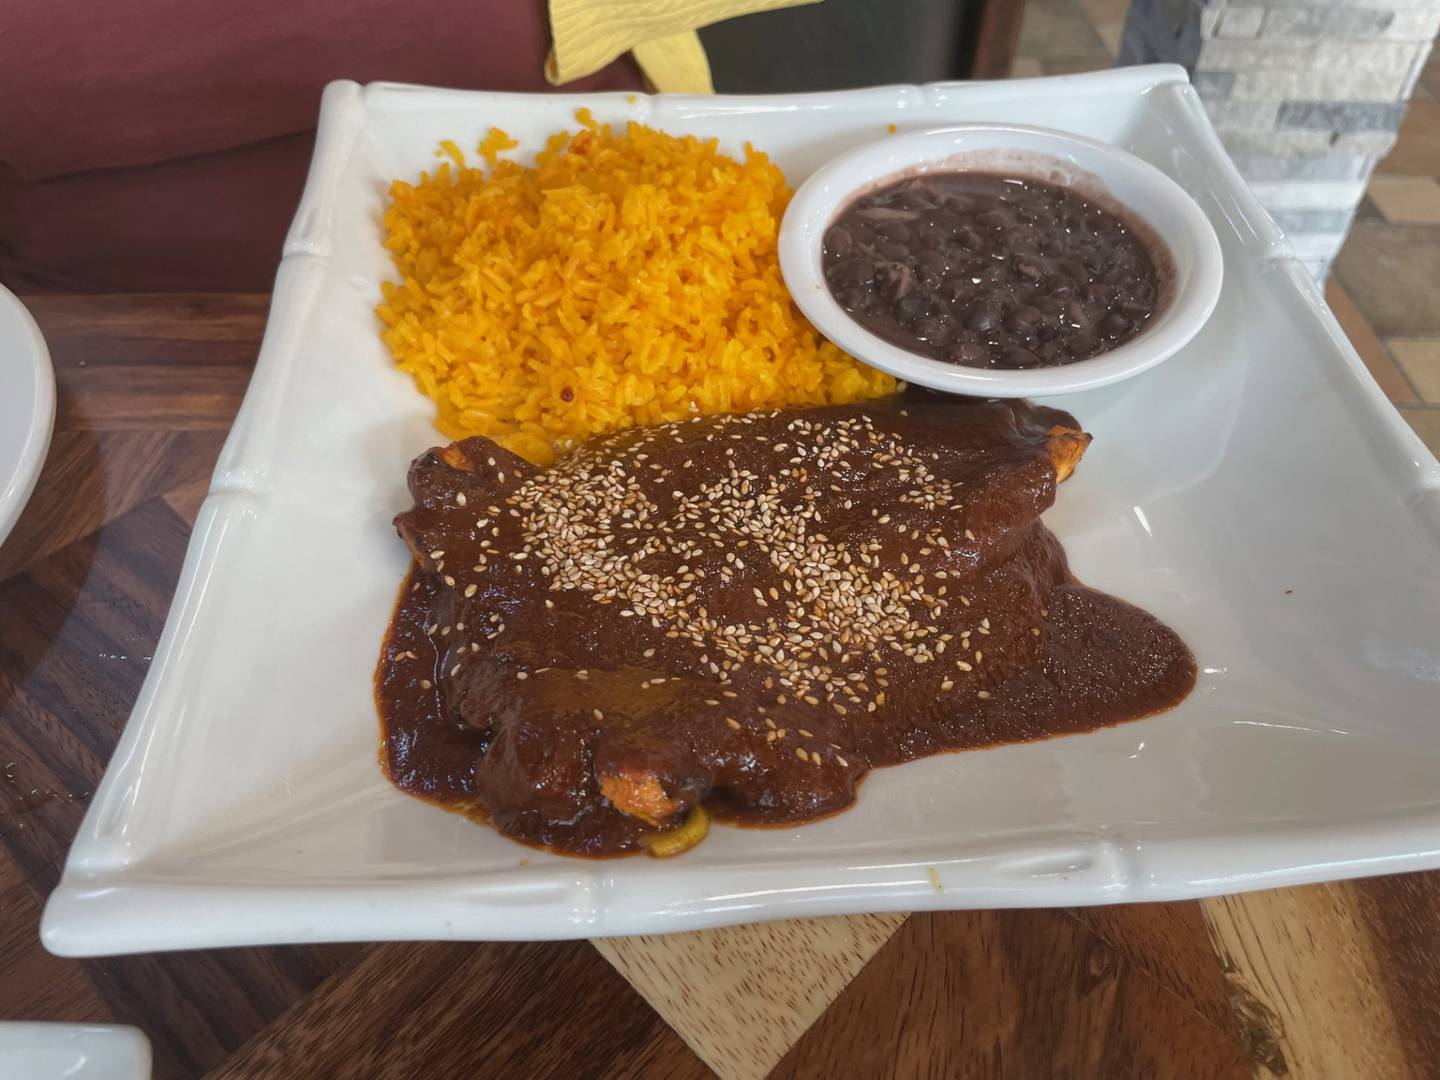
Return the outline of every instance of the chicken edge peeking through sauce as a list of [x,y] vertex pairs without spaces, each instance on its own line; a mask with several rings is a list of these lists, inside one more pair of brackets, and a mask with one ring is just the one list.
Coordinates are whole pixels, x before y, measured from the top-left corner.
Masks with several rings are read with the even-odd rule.
[[571,855],[676,854],[703,838],[711,815],[740,824],[794,824],[845,810],[869,769],[936,753],[1093,730],[1159,712],[1181,701],[1195,684],[1194,658],[1175,634],[1144,611],[1074,582],[1059,543],[1038,519],[1090,441],[1070,415],[1030,404],[916,396],[913,400],[703,419],[599,437],[550,469],[536,469],[481,438],[430,451],[410,468],[415,507],[396,519],[415,561],[389,627],[376,676],[386,774],[403,790],[490,823],[511,838]]

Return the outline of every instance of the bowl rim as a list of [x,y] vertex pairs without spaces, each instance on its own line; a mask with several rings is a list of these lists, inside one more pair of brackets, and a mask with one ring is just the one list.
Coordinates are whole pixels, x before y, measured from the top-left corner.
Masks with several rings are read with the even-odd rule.
[[52,437],[56,412],[56,385],[51,355],[40,328],[27,308],[15,294],[0,283],[0,337],[6,337],[4,324],[7,319],[17,332],[3,343],[17,359],[15,370],[24,370],[31,379],[28,411],[23,404],[17,404],[17,412],[29,412],[20,423],[28,425],[18,456],[8,461],[0,461],[0,543],[4,542],[20,518],[36,485],[46,460]]
[[[1193,198],[1168,175],[1139,157],[1113,144],[1048,127],[1007,123],[963,123],[888,135],[842,152],[818,167],[797,189],[787,208],[777,237],[782,272],[790,294],[805,315],[825,337],[858,359],[908,382],[951,393],[998,397],[1024,397],[1070,393],[1101,387],[1138,375],[1171,357],[1202,329],[1217,305],[1223,277],[1223,256],[1215,228]],[[1087,161],[1070,163],[1109,189],[1108,178],[1118,171],[1147,186],[1157,199],[1168,204],[1171,229],[1162,227],[1118,198],[1114,200],[1164,243],[1164,233],[1184,233],[1194,254],[1186,274],[1176,267],[1176,288],[1159,321],[1119,347],[1070,364],[1030,369],[970,368],[927,357],[891,343],[869,331],[838,306],[821,274],[819,249],[825,230],[848,201],[916,167],[987,149],[1022,149],[1009,146],[957,145],[955,140],[986,135],[1029,138],[1051,146],[1025,147],[1024,152],[1063,161],[1064,146],[1084,149]],[[878,175],[870,175],[863,165],[874,156],[894,157],[897,150],[903,155]],[[866,172],[856,182],[842,182],[847,173]],[[1172,261],[1180,262],[1173,244],[1166,243]]]

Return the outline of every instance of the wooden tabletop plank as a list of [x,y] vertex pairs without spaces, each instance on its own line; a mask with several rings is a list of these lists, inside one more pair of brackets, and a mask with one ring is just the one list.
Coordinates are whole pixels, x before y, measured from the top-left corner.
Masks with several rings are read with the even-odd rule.
[[157,1077],[328,1077],[340,1075],[708,1076],[747,1080],[771,1068],[780,1076],[1349,1076],[1414,1078],[1435,1075],[1440,1046],[1440,874],[1420,874],[1179,904],[1052,911],[975,912],[777,923],[684,935],[585,944],[401,944],[245,949],[72,961],[44,954],[36,934],[41,907],[150,664],[196,513],[261,340],[266,296],[27,297],[55,353],[60,402],[56,441],[31,503],[0,558],[0,1019],[134,1022],[153,1040]]
[[913,914],[782,1061],[776,1076],[955,1077],[965,1076],[1238,1078],[1251,1075],[1239,1041],[1062,910]]
[[766,1075],[906,920],[904,913],[843,918],[788,920],[682,934],[598,940],[593,944],[678,1033],[700,1058],[726,1080],[755,1080]]
[[361,961],[336,975],[212,1074],[212,1080],[290,1076],[301,1062],[308,1076],[386,1078],[486,1076],[503,1077],[704,1077],[711,1074],[686,1046],[586,942],[463,945],[400,943],[373,947]]
[[1199,904],[1192,902],[1117,905],[1071,909],[1070,914],[1155,981],[1185,1001],[1215,1026],[1237,1033],[1231,1000],[1232,990],[1222,966],[1217,961],[1206,921]]
[[1403,1079],[1436,1076],[1437,957],[1440,874],[1425,874],[1374,882],[1345,882],[1223,897],[1201,902],[1219,956],[1235,989],[1235,1012],[1264,1076],[1356,1076]]
[[148,499],[188,484],[207,484],[225,435],[222,431],[190,432],[133,431],[105,432],[61,430],[55,434],[44,468],[21,524],[0,551],[0,582],[21,571],[35,560],[94,532],[102,525]]

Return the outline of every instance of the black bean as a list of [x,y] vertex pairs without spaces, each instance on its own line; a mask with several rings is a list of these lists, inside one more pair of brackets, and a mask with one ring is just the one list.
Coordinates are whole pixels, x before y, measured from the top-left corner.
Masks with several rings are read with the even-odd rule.
[[1101,320],[1098,326],[1099,331],[1112,339],[1121,337],[1131,329],[1132,323],[1130,319],[1119,313],[1113,312]]
[[915,261],[918,267],[938,279],[944,278],[949,269],[949,263],[943,254],[937,250],[924,251],[917,255]]
[[966,226],[958,230],[954,237],[955,242],[971,252],[983,249],[984,243],[980,233],[971,227]]
[[1015,333],[1030,333],[1037,330],[1042,320],[1042,314],[1037,308],[1027,305],[1023,305],[1013,309],[1005,318],[1005,327]]
[[986,347],[977,343],[961,343],[950,348],[946,354],[946,358],[954,363],[972,366],[982,365],[991,359],[991,351]]
[[887,240],[878,246],[878,252],[887,259],[896,260],[903,260],[909,255],[910,249],[906,244]]
[[1004,349],[1001,358],[1004,366],[1010,368],[1027,368],[1039,366],[1039,358],[1028,349],[1012,346]]
[[827,272],[827,279],[834,286],[843,287],[869,284],[875,277],[875,265],[868,259],[856,257],[832,265]]
[[829,230],[825,240],[825,248],[828,253],[836,258],[843,258],[847,256],[853,247],[853,239],[851,234],[845,227],[837,226]]
[[906,323],[912,322],[928,314],[931,308],[931,301],[929,297],[917,290],[911,290],[897,301],[894,309],[896,317],[899,321]]
[[1041,294],[1055,299],[1066,299],[1073,295],[1075,287],[1069,278],[1057,274],[1049,275],[1036,286]]
[[960,277],[951,277],[945,284],[942,290],[943,295],[958,305],[962,305],[970,299],[973,293],[973,287],[967,279]]
[[848,311],[862,310],[867,307],[869,302],[873,295],[869,290],[863,287],[853,287],[846,289],[838,290],[835,294],[836,301]]
[[884,263],[879,269],[878,274],[882,293],[892,304],[904,297],[914,287],[914,275],[906,264],[898,262]]
[[1003,229],[1015,225],[1015,217],[1009,210],[1001,208],[995,208],[979,215],[975,220],[981,225],[994,230]]
[[911,237],[911,229],[906,223],[896,220],[889,220],[879,224],[876,229],[877,233],[891,240],[903,243],[909,241]]
[[1001,308],[998,302],[987,299],[972,306],[966,314],[965,325],[974,331],[990,331],[999,326],[1001,321]]
[[916,321],[911,328],[917,337],[936,345],[944,345],[954,337],[957,329],[952,318],[942,313],[928,316]]
[[1033,281],[1039,281],[1046,276],[1046,270],[1043,264],[1031,257],[1020,257],[1015,260],[1015,269],[1018,274]]

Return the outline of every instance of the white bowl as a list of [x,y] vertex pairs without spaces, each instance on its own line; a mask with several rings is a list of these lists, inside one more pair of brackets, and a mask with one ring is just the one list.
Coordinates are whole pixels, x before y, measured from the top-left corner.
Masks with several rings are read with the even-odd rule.
[[[1162,172],[1131,154],[1099,141],[1044,128],[1018,125],[966,124],[894,136],[842,153],[817,170],[797,191],[784,216],[778,242],[782,269],[789,290],[806,317],[831,341],[863,361],[909,382],[948,392],[993,397],[1043,396],[1087,390],[1123,380],[1159,364],[1191,340],[1212,313],[1220,293],[1223,263],[1220,246],[1210,222],[1190,196]],[[835,301],[822,274],[823,237],[839,215],[857,197],[909,174],[974,169],[1032,178],[1073,188],[1088,199],[1120,210],[1155,256],[1164,281],[1159,310],[1140,334],[1118,347],[1085,360],[1059,366],[1019,370],[971,368],[930,358],[892,344],[865,329]]]

